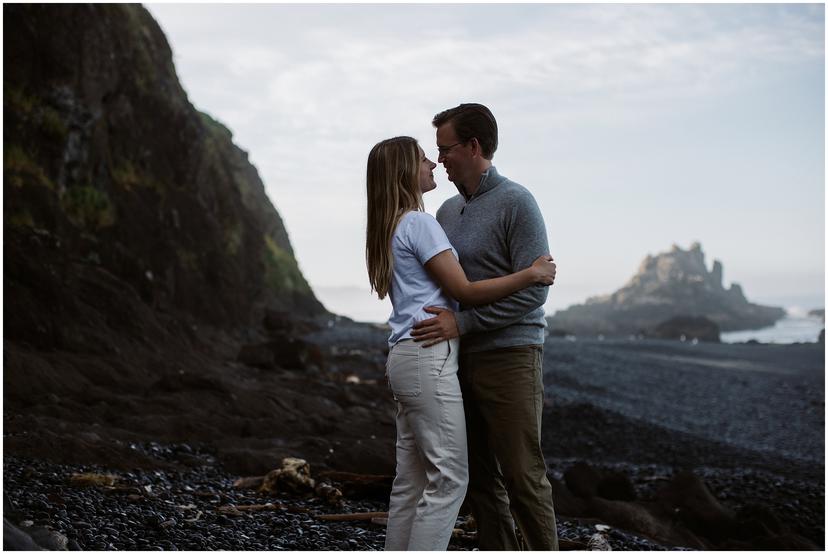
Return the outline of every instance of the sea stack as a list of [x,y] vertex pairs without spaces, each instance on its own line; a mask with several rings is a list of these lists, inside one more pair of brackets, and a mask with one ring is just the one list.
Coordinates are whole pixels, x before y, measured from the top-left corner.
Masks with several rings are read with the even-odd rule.
[[585,303],[558,312],[548,319],[550,330],[562,330],[579,335],[624,335],[645,333],[674,317],[704,317],[717,324],[722,331],[730,331],[759,328],[771,325],[786,314],[782,308],[758,305],[748,302],[740,285],[734,283],[727,289],[723,283],[724,268],[720,261],[714,260],[711,271],[706,269],[704,253],[700,244],[696,241],[686,251],[674,244],[670,251],[653,256],[647,255],[640,265],[638,272],[621,288],[610,295],[589,298]]

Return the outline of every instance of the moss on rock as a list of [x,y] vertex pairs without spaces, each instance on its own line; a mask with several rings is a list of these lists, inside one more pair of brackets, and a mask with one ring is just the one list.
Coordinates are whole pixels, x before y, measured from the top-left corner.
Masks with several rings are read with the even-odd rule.
[[23,186],[32,184],[46,187],[50,189],[55,189],[54,185],[48,177],[42,167],[35,162],[21,146],[4,144],[4,177],[7,183],[18,188]]
[[27,94],[19,88],[10,85],[4,81],[4,108],[12,111],[24,117],[29,115],[38,103],[36,98]]
[[224,233],[224,241],[225,251],[228,255],[235,256],[239,251],[242,243],[243,233],[243,227],[237,222],[236,222],[225,228]]
[[310,288],[301,273],[293,256],[277,245],[274,239],[268,235],[264,235],[265,245],[264,253],[265,271],[265,283],[273,290],[279,292],[291,292],[310,293]]
[[88,185],[69,188],[61,197],[61,207],[68,218],[74,225],[87,229],[95,230],[113,225],[116,219],[114,207],[105,193]]
[[65,141],[68,133],[68,129],[62,119],[58,111],[49,106],[43,106],[38,111],[37,117],[41,131],[50,139],[61,142]]
[[36,227],[32,216],[27,209],[24,210],[10,214],[4,218],[5,223],[10,226],[16,228],[31,228]]

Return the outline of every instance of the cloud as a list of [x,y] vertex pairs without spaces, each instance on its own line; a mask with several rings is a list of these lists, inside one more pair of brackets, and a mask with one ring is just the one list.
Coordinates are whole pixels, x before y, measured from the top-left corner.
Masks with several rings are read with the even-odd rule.
[[[724,98],[751,97],[756,89],[766,87],[782,69],[805,68],[813,75],[824,68],[824,7],[759,5],[315,5],[152,5],[148,6],[170,37],[179,74],[194,104],[227,124],[258,168],[273,201],[286,223],[303,268],[313,284],[363,283],[364,165],[368,150],[378,140],[400,133],[421,138],[428,153],[433,154],[431,118],[435,112],[463,101],[480,101],[495,106],[504,137],[502,154],[518,161],[531,182],[547,182],[542,155],[564,146],[577,133],[598,137],[606,128],[637,128]],[[431,207],[454,191],[445,180],[426,204]],[[639,177],[642,192],[656,190],[664,184]],[[624,166],[608,151],[602,153],[608,165]],[[320,258],[319,248],[332,254]],[[340,269],[331,273],[332,259]]]
[[[772,17],[739,23],[738,18],[752,7],[724,9],[716,6],[547,6],[539,18],[490,33],[451,32],[459,17],[456,7],[445,7],[449,22],[440,27],[441,6],[399,7],[400,13],[413,12],[437,24],[424,30],[410,23],[395,28],[396,34],[376,29],[364,11],[397,14],[395,6],[362,7],[332,6],[297,10],[295,6],[268,6],[266,11],[249,12],[243,7],[199,6],[199,20],[205,24],[176,41],[177,58],[195,69],[187,71],[188,81],[222,103],[221,107],[239,113],[239,104],[250,113],[269,113],[290,130],[314,129],[313,133],[328,134],[346,127],[357,132],[370,129],[370,120],[391,114],[406,126],[406,111],[391,112],[386,108],[406,104],[434,106],[459,96],[547,95],[555,99],[584,98],[584,104],[599,93],[603,101],[637,101],[639,109],[655,103],[724,91],[744,84],[758,65],[822,59],[822,27],[820,19],[807,17],[808,12],[782,12],[783,23]],[[235,34],[226,30],[226,21],[236,19],[241,32],[252,16],[268,13],[274,28]],[[465,11],[486,10],[487,6],[470,6]],[[313,26],[306,26],[311,14],[316,14]],[[165,6],[155,6],[151,9],[164,13]],[[549,110],[555,112],[557,103],[550,103]],[[211,20],[209,11],[219,14]]]

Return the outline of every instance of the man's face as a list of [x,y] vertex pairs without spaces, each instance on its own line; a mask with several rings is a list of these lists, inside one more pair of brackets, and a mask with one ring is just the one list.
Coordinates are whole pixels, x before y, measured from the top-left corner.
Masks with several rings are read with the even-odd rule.
[[436,130],[436,141],[438,149],[438,163],[442,163],[446,171],[448,179],[456,184],[462,184],[463,177],[468,171],[471,161],[471,157],[468,151],[467,145],[461,143],[457,136],[452,123],[450,122],[442,125]]

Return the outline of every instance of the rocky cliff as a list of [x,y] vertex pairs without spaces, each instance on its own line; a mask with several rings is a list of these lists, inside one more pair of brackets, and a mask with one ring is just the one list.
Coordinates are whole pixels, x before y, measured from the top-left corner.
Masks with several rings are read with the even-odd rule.
[[[266,307],[316,314],[324,312],[298,268],[282,220],[265,194],[263,184],[244,151],[233,145],[231,131],[209,116],[194,109],[176,77],[171,51],[161,30],[146,10],[136,5],[79,5],[62,6],[34,5],[4,6],[4,229],[6,233],[8,285],[26,288],[27,284],[16,279],[15,247],[33,236],[58,243],[62,254],[75,262],[101,267],[134,290],[148,305],[163,310],[181,310],[201,320],[223,325],[243,324],[259,318]],[[16,320],[11,332],[25,332]]]
[[[246,153],[233,144],[231,132],[215,119],[194,109],[177,79],[170,48],[160,28],[144,8],[133,4],[4,5],[4,444],[7,453],[121,467],[150,463],[135,446],[149,442],[205,444],[234,472],[271,470],[282,456],[298,455],[318,464],[368,471],[393,468],[393,421],[383,387],[369,384],[384,340],[348,338],[349,349],[334,349],[341,340],[335,318],[320,305],[298,268],[284,227]],[[388,440],[384,449],[359,440],[367,433]],[[342,372],[345,367],[358,368],[364,381]],[[313,344],[314,333],[322,331],[328,336]]]
[[596,334],[615,335],[635,333],[650,330],[668,319],[679,316],[705,317],[716,323],[722,331],[759,328],[771,325],[785,314],[784,309],[753,304],[747,301],[740,285],[734,283],[728,289],[723,286],[723,265],[715,259],[711,271],[707,270],[703,251],[699,243],[695,243],[686,251],[674,245],[671,251],[653,256],[648,255],[641,264],[637,273],[620,289],[611,295],[589,298],[584,305],[577,305],[558,312],[548,320],[551,329],[560,329],[579,334]]

